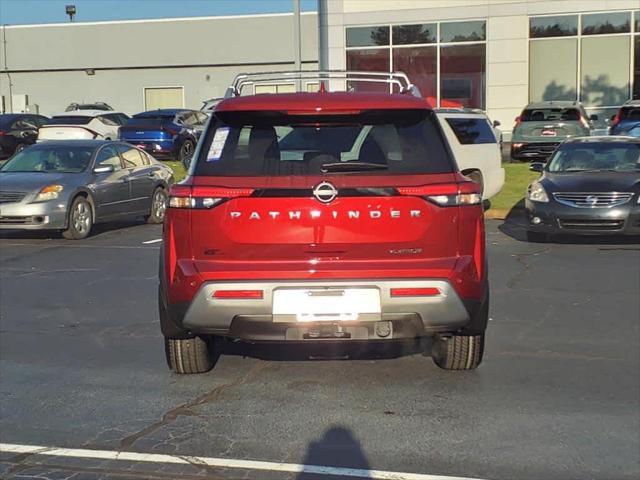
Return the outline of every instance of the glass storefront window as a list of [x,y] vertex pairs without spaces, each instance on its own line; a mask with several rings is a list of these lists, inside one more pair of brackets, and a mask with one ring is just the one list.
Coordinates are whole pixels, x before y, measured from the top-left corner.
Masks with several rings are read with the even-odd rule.
[[373,27],[351,27],[346,29],[346,47],[380,46],[389,45],[389,26],[377,26]]
[[435,43],[437,40],[437,24],[417,24],[415,25],[398,25],[392,27],[393,39],[393,44],[397,45],[422,44],[427,43]]
[[635,24],[635,30],[634,28],[635,33],[640,33],[640,10],[638,10],[634,12]]
[[630,40],[628,36],[610,36],[597,38],[583,38],[581,44],[581,101],[587,106],[608,106],[621,105],[629,99],[630,57]]
[[606,34],[617,33],[626,33],[630,32],[630,12],[611,12],[613,13],[591,14],[582,15],[582,34],[585,35]]
[[437,47],[433,46],[425,46],[423,47],[415,47],[395,48],[393,51],[393,70],[403,72],[407,74],[412,82],[418,87],[423,97],[427,98],[434,107],[437,103]]
[[[362,49],[360,50],[347,50],[347,70],[359,71],[382,72],[390,72],[390,49]],[[348,88],[357,91],[382,92],[389,92],[389,85],[385,83],[361,82],[349,82]]]
[[441,64],[440,68],[441,74],[440,86],[441,106],[461,106],[471,108],[485,108],[485,57],[486,53],[484,44],[476,45],[453,45],[441,47]]
[[467,22],[462,22],[440,23],[440,41],[444,43],[453,42],[482,41],[486,39],[486,21],[469,21]]
[[634,79],[633,99],[640,99],[640,35],[636,35],[634,38]]
[[530,42],[529,63],[530,61],[529,98],[530,102],[553,100],[576,100],[577,94],[577,46],[578,42],[576,38],[568,39],[554,39]]
[[563,16],[556,16],[534,17],[530,17],[530,38],[540,38],[566,36],[570,36],[577,35],[578,31],[578,15],[565,15]]

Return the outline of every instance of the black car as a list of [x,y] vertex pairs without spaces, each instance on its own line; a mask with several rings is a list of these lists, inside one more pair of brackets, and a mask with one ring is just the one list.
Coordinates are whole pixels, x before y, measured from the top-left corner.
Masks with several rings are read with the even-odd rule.
[[549,234],[565,233],[603,235],[640,235],[640,139],[629,137],[582,137],[568,140],[561,145],[547,164],[533,163],[530,169],[542,172],[541,177],[529,185],[525,202],[528,221],[528,235],[530,241],[545,241]]
[[0,117],[0,159],[4,159],[10,157],[27,146],[35,143],[38,133],[39,127],[45,124],[49,119],[43,116],[34,114],[2,114]]

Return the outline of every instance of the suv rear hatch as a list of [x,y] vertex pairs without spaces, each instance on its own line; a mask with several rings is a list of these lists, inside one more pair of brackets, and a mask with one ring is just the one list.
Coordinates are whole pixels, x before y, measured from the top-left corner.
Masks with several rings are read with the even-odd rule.
[[38,134],[38,141],[51,140],[90,139],[99,138],[102,136],[88,126],[94,118],[90,116],[70,115],[68,116],[58,116],[54,117],[39,129]]
[[171,127],[174,116],[133,116],[124,126],[120,127],[120,138],[125,141],[132,143],[150,141],[162,141],[171,140],[176,133]]
[[389,110],[307,115],[266,112],[217,112],[203,142],[199,158],[189,182],[172,189],[171,207],[183,201],[190,202],[191,255],[199,272],[210,278],[243,278],[248,274],[258,277],[284,278],[295,274],[296,278],[331,277],[412,277],[422,268],[445,275],[454,267],[460,247],[458,243],[458,207],[460,180],[432,110]]
[[577,136],[589,135],[589,129],[586,124],[586,120],[582,119],[579,110],[575,108],[538,108],[534,109],[526,109],[520,116],[513,133],[512,142],[547,142],[562,141],[568,137]]

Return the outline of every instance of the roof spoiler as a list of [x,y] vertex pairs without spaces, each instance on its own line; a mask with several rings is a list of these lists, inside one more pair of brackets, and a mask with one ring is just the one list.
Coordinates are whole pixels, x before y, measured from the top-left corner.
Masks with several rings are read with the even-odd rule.
[[421,97],[419,89],[410,82],[406,74],[401,72],[386,73],[382,72],[373,72],[338,70],[305,70],[301,71],[288,71],[245,73],[237,75],[231,85],[227,88],[224,99],[240,96],[244,87],[277,82],[289,82],[294,84],[297,91],[308,91],[300,88],[302,83],[317,82],[319,91],[329,91],[328,85],[338,82],[347,83],[343,91],[348,91],[352,88],[349,84],[358,82],[363,83],[381,83],[397,86],[401,94],[407,94],[417,97]]

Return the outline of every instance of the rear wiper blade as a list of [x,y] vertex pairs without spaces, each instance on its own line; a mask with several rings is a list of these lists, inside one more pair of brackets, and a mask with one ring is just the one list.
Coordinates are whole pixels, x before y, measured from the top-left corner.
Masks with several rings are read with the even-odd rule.
[[324,164],[320,170],[324,173],[340,171],[355,171],[378,170],[387,170],[389,166],[381,164],[365,162],[356,162],[351,161],[347,162],[340,162]]

